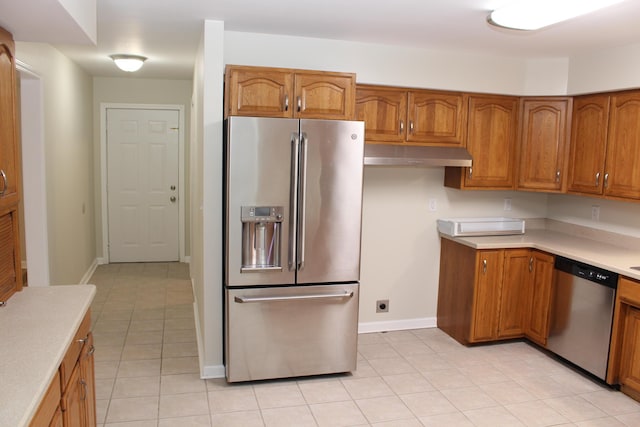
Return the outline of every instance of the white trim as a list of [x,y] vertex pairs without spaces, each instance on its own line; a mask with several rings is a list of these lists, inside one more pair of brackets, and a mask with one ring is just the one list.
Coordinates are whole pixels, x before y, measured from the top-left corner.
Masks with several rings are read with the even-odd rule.
[[108,264],[108,260],[106,258],[102,257],[97,257],[99,258],[96,258],[98,265],[103,265]]
[[185,255],[182,262],[189,264],[190,264],[191,260],[191,256],[187,256]]
[[179,260],[184,263],[185,253],[185,203],[186,199],[185,190],[185,109],[184,105],[174,104],[138,104],[116,103],[100,103],[100,165],[101,195],[102,207],[101,211],[102,221],[102,259],[109,263],[108,236],[107,172],[107,149],[106,145],[107,139],[106,119],[107,109],[132,109],[163,110],[178,110],[179,114],[179,188],[180,195],[179,200]]
[[82,284],[88,284],[98,265],[99,265],[98,258],[94,259],[92,263],[81,279],[79,283]]
[[209,366],[204,366],[201,372],[201,378],[204,379],[225,378],[225,365],[207,365]]
[[437,327],[437,321],[436,317],[432,317],[428,318],[422,318],[398,320],[369,322],[363,323],[359,323],[358,328],[358,333],[366,333],[390,331],[407,330],[415,329],[432,328]]

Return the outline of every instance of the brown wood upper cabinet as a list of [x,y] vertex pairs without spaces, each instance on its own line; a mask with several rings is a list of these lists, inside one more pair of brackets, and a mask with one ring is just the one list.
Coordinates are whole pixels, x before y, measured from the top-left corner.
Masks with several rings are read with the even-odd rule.
[[549,97],[545,98],[522,98],[521,102],[520,151],[518,182],[517,187],[522,190],[552,192],[562,192],[565,188],[566,177],[567,173],[566,168],[570,130],[572,99],[568,97]]
[[591,194],[602,194],[604,186],[605,162],[610,103],[610,95],[595,95],[579,96],[574,98],[573,103],[571,143],[569,167],[568,191],[573,192]]
[[609,130],[607,143],[605,172],[603,186],[604,184],[604,195],[619,198],[640,199],[640,91],[611,94],[611,108],[609,120]]
[[294,118],[308,118],[350,120],[354,119],[355,103],[355,74],[261,67],[227,65],[225,75],[225,116],[231,115]]
[[468,168],[450,167],[445,167],[445,186],[460,189],[513,189],[515,185],[516,147],[518,127],[518,112],[519,98],[508,96],[469,95],[466,146],[473,159],[473,167]]
[[22,288],[21,259],[18,209],[20,198],[20,152],[18,140],[18,130],[16,112],[16,83],[14,49],[14,42],[11,34],[0,27],[0,177],[0,301],[5,302],[14,293]]
[[409,90],[400,88],[366,85],[358,85],[356,92],[356,119],[365,121],[365,135],[368,142],[404,143],[438,145],[463,146],[467,104],[468,96],[464,93],[415,89]]

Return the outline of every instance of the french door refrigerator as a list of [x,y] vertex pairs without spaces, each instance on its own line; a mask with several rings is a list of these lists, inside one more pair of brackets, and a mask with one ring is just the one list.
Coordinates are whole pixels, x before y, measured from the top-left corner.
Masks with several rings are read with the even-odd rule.
[[347,372],[356,369],[357,348],[364,136],[364,122],[243,117],[229,117],[225,127],[224,241],[225,361],[227,381],[232,382]]

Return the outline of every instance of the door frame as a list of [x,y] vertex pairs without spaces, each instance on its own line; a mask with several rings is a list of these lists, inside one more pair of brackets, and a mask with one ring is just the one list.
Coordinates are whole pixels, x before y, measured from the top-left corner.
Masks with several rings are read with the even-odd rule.
[[108,208],[107,185],[108,181],[107,170],[107,109],[154,110],[177,110],[179,114],[179,157],[178,162],[179,186],[179,258],[180,262],[185,262],[185,193],[185,145],[184,130],[185,109],[184,105],[172,104],[139,104],[117,103],[100,103],[100,152],[101,198],[102,248],[102,257],[98,259],[100,264],[107,264],[110,262],[109,257]]

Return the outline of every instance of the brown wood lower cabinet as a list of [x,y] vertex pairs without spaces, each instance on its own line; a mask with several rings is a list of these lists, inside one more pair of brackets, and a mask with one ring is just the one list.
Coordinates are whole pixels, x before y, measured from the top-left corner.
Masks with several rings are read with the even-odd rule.
[[548,309],[551,283],[553,271],[553,256],[536,250],[526,249],[489,249],[477,250],[443,237],[441,241],[441,257],[437,320],[438,327],[463,344],[485,342],[526,336],[536,342],[545,345],[548,329]]
[[94,353],[93,337],[90,331],[90,313],[88,312],[75,335],[70,347],[65,356],[56,375],[48,389],[35,415],[30,423],[30,427],[95,427],[97,423],[96,417]]
[[619,279],[616,297],[611,342],[609,362],[606,381],[610,384],[619,384],[622,391],[640,402],[640,282],[621,276]]

